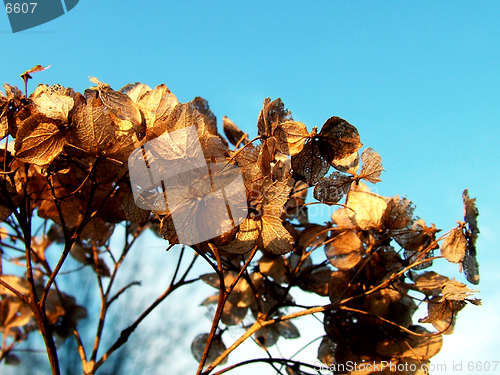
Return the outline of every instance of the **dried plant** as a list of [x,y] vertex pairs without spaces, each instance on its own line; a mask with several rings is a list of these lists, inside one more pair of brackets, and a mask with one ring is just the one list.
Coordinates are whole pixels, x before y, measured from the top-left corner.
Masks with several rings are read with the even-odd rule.
[[[327,120],[319,132],[295,120],[280,99],[266,99],[257,121],[258,137],[252,140],[225,116],[222,126],[227,140],[217,131],[217,120],[204,99],[198,97],[189,103],[180,103],[164,84],[153,89],[141,83],[128,85],[118,91],[92,77],[95,85],[81,94],[68,87],[40,85],[27,97],[27,83],[32,74],[46,69],[38,66],[20,75],[25,80],[25,95],[16,86],[4,85],[5,95],[0,92],[0,137],[4,140],[0,155],[0,330],[2,337],[0,360],[13,366],[24,359],[15,348],[37,330],[42,335],[53,374],[60,374],[56,343],[71,336],[76,340],[84,374],[91,375],[124,343],[148,314],[176,289],[200,279],[218,291],[201,303],[216,306],[211,330],[194,337],[191,350],[199,365],[198,374],[221,374],[245,364],[260,361],[270,364],[278,373],[305,374],[313,372],[314,365],[285,358],[250,359],[246,362],[217,370],[237,346],[252,336],[265,351],[281,338],[294,339],[301,335],[291,320],[304,315],[323,314],[324,331],[317,358],[326,366],[355,362],[425,364],[442,348],[442,334],[452,334],[458,312],[468,303],[481,304],[465,284],[429,270],[439,257],[460,265],[468,282],[479,284],[476,244],[478,233],[476,201],[463,191],[464,221],[438,238],[439,229],[414,216],[414,207],[408,198],[386,197],[373,193],[366,183],[381,182],[381,156],[369,147],[359,154],[362,146],[357,128],[337,116]],[[137,239],[149,230],[165,240],[167,249],[182,242],[174,220],[179,211],[188,212],[198,230],[218,222],[220,211],[200,199],[212,180],[216,190],[232,180],[231,167],[237,167],[244,181],[245,220],[209,241],[183,246],[171,284],[109,347],[99,351],[106,317],[118,297],[138,282],[134,280],[117,292],[112,288],[121,266]],[[147,190],[136,198],[129,174],[130,155],[136,150],[166,134],[193,127],[201,145],[200,153],[188,137],[176,153],[152,146],[150,158],[166,169],[187,157],[200,157],[215,166],[208,179],[178,180],[179,184],[166,187],[177,191],[178,205],[166,200],[162,209],[151,204]],[[100,318],[93,348],[83,345],[77,322],[88,317],[86,308],[75,303],[79,289],[68,290],[58,275],[68,255],[94,270],[101,297]],[[324,304],[308,307],[290,296],[296,287],[325,298]],[[306,209],[314,203],[331,210],[331,221],[314,224]],[[112,249],[110,239],[118,225],[124,227],[126,234],[122,249]],[[200,258],[212,267],[213,273],[193,276],[193,264]],[[63,248],[57,263],[47,261],[46,251],[55,243]],[[243,326],[245,334],[229,344],[224,332]],[[4,274],[1,264],[6,262],[23,266],[20,274]],[[427,304],[428,316],[415,323],[412,318],[419,304]],[[180,265],[184,254],[192,253],[193,261],[182,273]],[[306,202],[307,191],[311,188],[316,202]],[[34,223],[41,221],[44,225],[35,230]],[[330,167],[337,169],[327,177]]]

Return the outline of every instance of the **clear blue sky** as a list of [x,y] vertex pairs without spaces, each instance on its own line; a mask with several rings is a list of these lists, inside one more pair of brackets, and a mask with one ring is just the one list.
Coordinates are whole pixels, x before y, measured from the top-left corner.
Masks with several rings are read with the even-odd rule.
[[[183,103],[199,96],[206,98],[220,121],[225,114],[251,135],[255,135],[256,119],[265,97],[281,97],[296,119],[305,123],[310,129],[334,115],[343,117],[358,128],[363,144],[380,152],[386,170],[377,189],[380,195],[405,195],[417,205],[416,214],[446,231],[463,218],[461,192],[465,187],[477,201],[481,233],[478,244],[481,279],[480,288],[484,306],[470,306],[460,313],[455,338],[446,340],[444,348],[434,361],[449,364],[453,361],[500,360],[493,357],[500,345],[500,339],[491,333],[500,329],[499,294],[497,288],[500,278],[497,268],[500,258],[494,234],[500,227],[498,189],[500,125],[500,3],[493,1],[254,1],[250,2],[228,1],[81,1],[74,9],[62,17],[28,31],[12,34],[6,13],[0,11],[0,37],[3,53],[0,62],[0,81],[22,86],[21,73],[37,64],[52,65],[49,70],[32,75],[31,90],[39,83],[60,84],[82,91],[91,85],[87,76],[94,76],[118,89],[130,82],[140,81],[153,87],[164,82]],[[456,271],[457,267],[445,268],[461,281],[465,278]]]

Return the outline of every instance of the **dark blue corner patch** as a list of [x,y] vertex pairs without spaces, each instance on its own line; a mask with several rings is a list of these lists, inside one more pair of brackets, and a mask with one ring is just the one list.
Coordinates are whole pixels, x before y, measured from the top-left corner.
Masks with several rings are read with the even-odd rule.
[[[32,28],[53,20],[65,14],[62,2],[62,0],[25,0],[27,2],[22,2],[23,0],[4,0],[5,10],[7,13],[12,30],[14,33]],[[69,11],[75,7],[79,0],[64,0],[67,11]]]

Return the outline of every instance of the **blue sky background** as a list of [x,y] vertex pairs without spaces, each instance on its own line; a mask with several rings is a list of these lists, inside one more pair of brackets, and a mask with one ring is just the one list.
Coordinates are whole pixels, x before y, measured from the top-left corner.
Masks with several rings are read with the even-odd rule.
[[[164,82],[183,103],[201,95],[207,100],[220,121],[225,114],[252,136],[256,135],[256,121],[265,97],[280,97],[298,121],[304,122],[310,129],[334,115],[342,117],[358,128],[363,144],[379,151],[386,171],[377,187],[380,195],[405,195],[417,205],[416,214],[446,231],[463,218],[461,194],[465,187],[477,201],[481,234],[478,242],[481,282],[482,307],[470,306],[461,312],[455,335],[445,338],[444,348],[433,361],[451,366],[452,362],[499,360],[499,274],[497,270],[500,260],[495,233],[500,225],[498,191],[500,124],[500,3],[489,1],[461,1],[447,2],[425,1],[317,1],[187,2],[101,1],[82,0],[73,10],[58,19],[29,30],[12,35],[6,12],[0,12],[0,37],[3,53],[0,62],[0,81],[22,86],[21,73],[37,64],[52,65],[49,70],[34,75],[28,90],[33,91],[38,83],[61,84],[81,91],[92,85],[87,76],[94,76],[116,89],[138,80],[153,87]],[[464,282],[455,265],[446,266],[442,260],[443,272]]]

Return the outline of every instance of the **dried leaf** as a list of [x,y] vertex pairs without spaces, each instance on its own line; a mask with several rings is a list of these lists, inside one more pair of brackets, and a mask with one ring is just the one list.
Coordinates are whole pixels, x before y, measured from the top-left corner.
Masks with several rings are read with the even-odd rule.
[[322,178],[316,185],[314,189],[314,198],[321,202],[328,203],[337,203],[346,195],[349,190],[351,186],[352,178],[339,172],[333,172],[330,176]]
[[[382,340],[376,344],[376,350],[378,354],[388,357],[410,358],[418,360],[426,360],[432,357],[438,353],[442,346],[442,335],[425,337],[412,335],[408,335],[407,338],[397,338]],[[430,334],[430,332],[421,326],[410,327],[414,332],[422,334]]]
[[281,337],[288,339],[300,338],[300,333],[296,326],[292,324],[289,320],[285,320],[287,321],[281,321],[275,324],[278,331]]
[[179,102],[175,96],[171,92],[168,87],[163,84],[149,91],[139,98],[137,104],[139,109],[145,118],[146,126],[146,139],[150,140],[160,136],[167,130],[167,119]]
[[[127,126],[123,126],[125,122],[115,123],[109,115],[110,111],[106,108],[101,100],[97,98],[90,98],[86,104],[78,107],[73,118],[73,123],[71,130],[72,144],[85,151],[90,157],[108,157],[122,161],[126,161],[131,152],[135,149],[134,138],[135,130]],[[131,99],[127,98],[132,103]]]
[[259,114],[257,128],[258,126],[258,134],[265,137],[269,137],[273,135],[278,125],[282,122],[293,120],[290,112],[284,108],[284,105],[280,98],[277,99],[271,102],[271,98],[265,98],[263,108]]
[[[464,207],[464,219],[469,227],[470,232],[477,235],[479,232],[478,224],[477,223],[477,219],[479,212],[475,204],[476,198],[469,198],[468,189],[465,189],[462,195]],[[476,255],[475,253],[471,255]]]
[[387,206],[386,200],[381,196],[370,192],[368,187],[360,181],[358,184],[354,183],[348,195],[346,204],[351,210],[348,211],[349,216],[354,224],[363,230],[376,229],[382,229],[383,219]]
[[143,131],[141,114],[135,102],[128,96],[122,92],[113,90],[108,84],[103,83],[92,77],[91,76],[91,81],[97,84],[98,97],[101,100],[104,107],[104,112],[117,123],[122,119],[123,123],[119,125],[121,129],[129,128],[136,133]]
[[441,275],[433,271],[428,271],[418,276],[415,280],[414,285],[409,285],[414,289],[418,290],[428,296],[437,296],[441,294],[441,287],[443,283],[449,280],[449,278]]
[[139,99],[143,96],[148,92],[152,90],[148,85],[137,82],[134,84],[128,84],[121,89],[119,91],[127,95],[136,103],[138,103]]
[[357,174],[357,170],[358,170],[360,165],[360,161],[359,152],[357,151],[350,155],[341,159],[333,160],[330,163],[334,168],[342,172],[347,173],[353,175]]
[[353,277],[352,273],[346,270],[339,270],[331,274],[331,278],[329,284],[329,296],[332,303],[337,303],[341,301],[341,299],[350,297],[352,292],[354,291],[354,287],[352,284],[349,288],[349,284]]
[[114,228],[114,224],[103,221],[100,217],[94,217],[88,222],[81,233],[81,238],[89,241],[94,245],[98,247],[105,245],[111,236],[113,232]]
[[336,237],[334,241],[328,242],[325,246],[325,253],[327,258],[334,267],[341,270],[347,270],[353,268],[361,260],[363,251],[363,245],[357,234],[353,231],[348,231]]
[[319,346],[318,351],[318,355],[317,357],[320,361],[328,366],[330,366],[336,363],[336,358],[335,352],[338,345],[332,340],[329,336],[325,335],[322,340]]
[[192,103],[177,104],[170,114],[167,119],[166,125],[166,129],[169,133],[178,130],[188,128],[188,127],[195,126],[197,134],[199,139],[202,139],[206,131],[205,124],[203,118]]
[[39,112],[32,106],[28,106],[23,109],[29,113],[29,117],[22,121],[22,125],[18,129],[14,148],[16,152],[16,159],[26,163],[32,163],[38,165],[46,165],[51,163],[62,151],[67,141],[67,130],[55,121],[46,117]]
[[216,117],[210,109],[209,106],[208,101],[200,97],[196,97],[192,102],[193,105],[198,111],[201,115],[204,121],[206,130],[209,134],[216,135],[218,134],[217,129],[217,121]]
[[246,145],[249,141],[248,135],[238,128],[236,124],[231,120],[225,116],[223,118],[223,129],[225,136],[226,134],[227,139],[231,144],[235,146],[239,144]]
[[[435,227],[433,223],[431,227],[427,227],[423,219],[418,219],[413,222],[410,228],[405,228],[394,230],[394,234],[393,237],[397,243],[405,249],[404,255],[408,261],[413,262],[417,256],[419,256],[421,251],[427,250],[427,249],[435,240],[435,235],[438,230]],[[424,269],[432,265],[432,261],[428,261],[416,266],[412,269],[417,270]],[[429,250],[424,259],[433,256],[433,251]]]
[[301,273],[302,282],[299,286],[303,290],[315,293],[321,296],[329,296],[329,282],[331,278],[333,271],[325,266],[313,268],[311,272],[306,272],[303,276]]
[[[34,67],[26,71],[20,75],[21,77],[25,76],[29,76],[30,73],[40,72],[45,70],[51,67],[51,65],[47,66],[48,67],[43,67],[43,66],[39,64]],[[30,76],[29,78],[31,78]]]
[[296,179],[302,180],[310,186],[314,185],[325,176],[329,169],[329,165],[320,155],[318,143],[314,141],[311,141],[306,143],[301,152],[291,157],[292,168]]
[[[26,278],[21,277],[13,275],[0,275],[0,279],[4,282],[12,287],[19,292],[25,294],[29,293],[29,286]],[[1,285],[0,286],[0,294],[5,294],[15,296],[13,292]]]
[[244,254],[248,252],[253,249],[256,244],[259,237],[259,233],[256,221],[251,218],[246,218],[239,226],[239,228],[235,238],[230,244],[220,247],[225,251],[231,254]]
[[261,223],[260,236],[263,249],[277,255],[282,255],[288,253],[293,250],[293,239],[289,232],[283,227],[282,221],[279,217],[268,215],[264,215],[261,219]]
[[451,300],[462,301],[469,297],[478,292],[477,290],[472,290],[466,287],[466,285],[453,279],[447,281],[443,283],[442,288],[443,299]]
[[419,319],[419,323],[431,323],[439,332],[443,332],[443,334],[452,334],[456,320],[457,313],[467,304],[463,301],[453,301],[443,300],[438,296],[431,298],[428,302],[428,314],[426,317]]
[[[223,342],[220,336],[215,336],[212,341],[206,360],[207,365],[211,363],[221,355],[226,349],[226,347]],[[191,346],[191,351],[193,355],[197,361],[201,361],[202,356],[207,342],[210,334],[206,333],[204,334],[200,334],[195,337]],[[220,363],[223,364],[227,362],[227,357]]]
[[479,265],[477,260],[476,257],[468,254],[466,254],[464,258],[462,263],[464,272],[467,280],[471,283],[475,285],[479,284],[480,279],[479,270]]
[[396,196],[391,198],[387,202],[387,208],[385,212],[383,220],[383,224],[384,228],[391,229],[398,229],[407,228],[411,224],[412,220],[414,207],[411,201],[403,197]]
[[320,132],[317,136],[319,145],[319,150],[322,156],[326,161],[330,162],[350,156],[362,147],[357,129],[346,121],[338,117],[334,116],[327,120],[324,124]]
[[123,201],[120,208],[124,213],[127,220],[138,223],[142,223],[146,222],[150,215],[150,210],[144,210],[138,207],[135,202],[134,197],[132,192],[126,192],[123,198]]
[[33,314],[29,306],[23,301],[16,297],[8,297],[0,301],[0,327],[4,328],[20,327],[28,324],[33,316]]
[[45,116],[51,119],[61,121],[64,123],[69,123],[69,114],[75,104],[75,100],[70,96],[65,94],[65,89],[62,87],[55,89],[52,87],[45,85],[39,85],[35,91],[30,97],[33,104],[36,109]]
[[298,242],[298,246],[302,248],[313,247],[319,246],[324,243],[328,236],[327,227],[322,225],[315,225],[315,224],[303,230],[300,235]]
[[264,276],[270,277],[276,281],[279,281],[284,275],[285,277],[286,271],[285,262],[283,257],[279,256],[273,259],[269,258],[265,256],[263,256],[258,260],[259,270]]
[[295,121],[286,121],[279,124],[274,131],[273,135],[276,141],[276,148],[283,154],[292,156],[297,154],[303,149],[305,141],[310,137],[310,135],[306,127],[303,123]]
[[449,261],[453,263],[460,263],[464,258],[466,252],[467,246],[467,240],[464,235],[461,227],[453,229],[449,235],[445,238],[441,246],[441,254]]
[[381,173],[384,169],[381,163],[381,158],[377,152],[371,148],[367,148],[361,155],[362,164],[362,168],[359,177],[374,184],[381,181],[380,177]]

